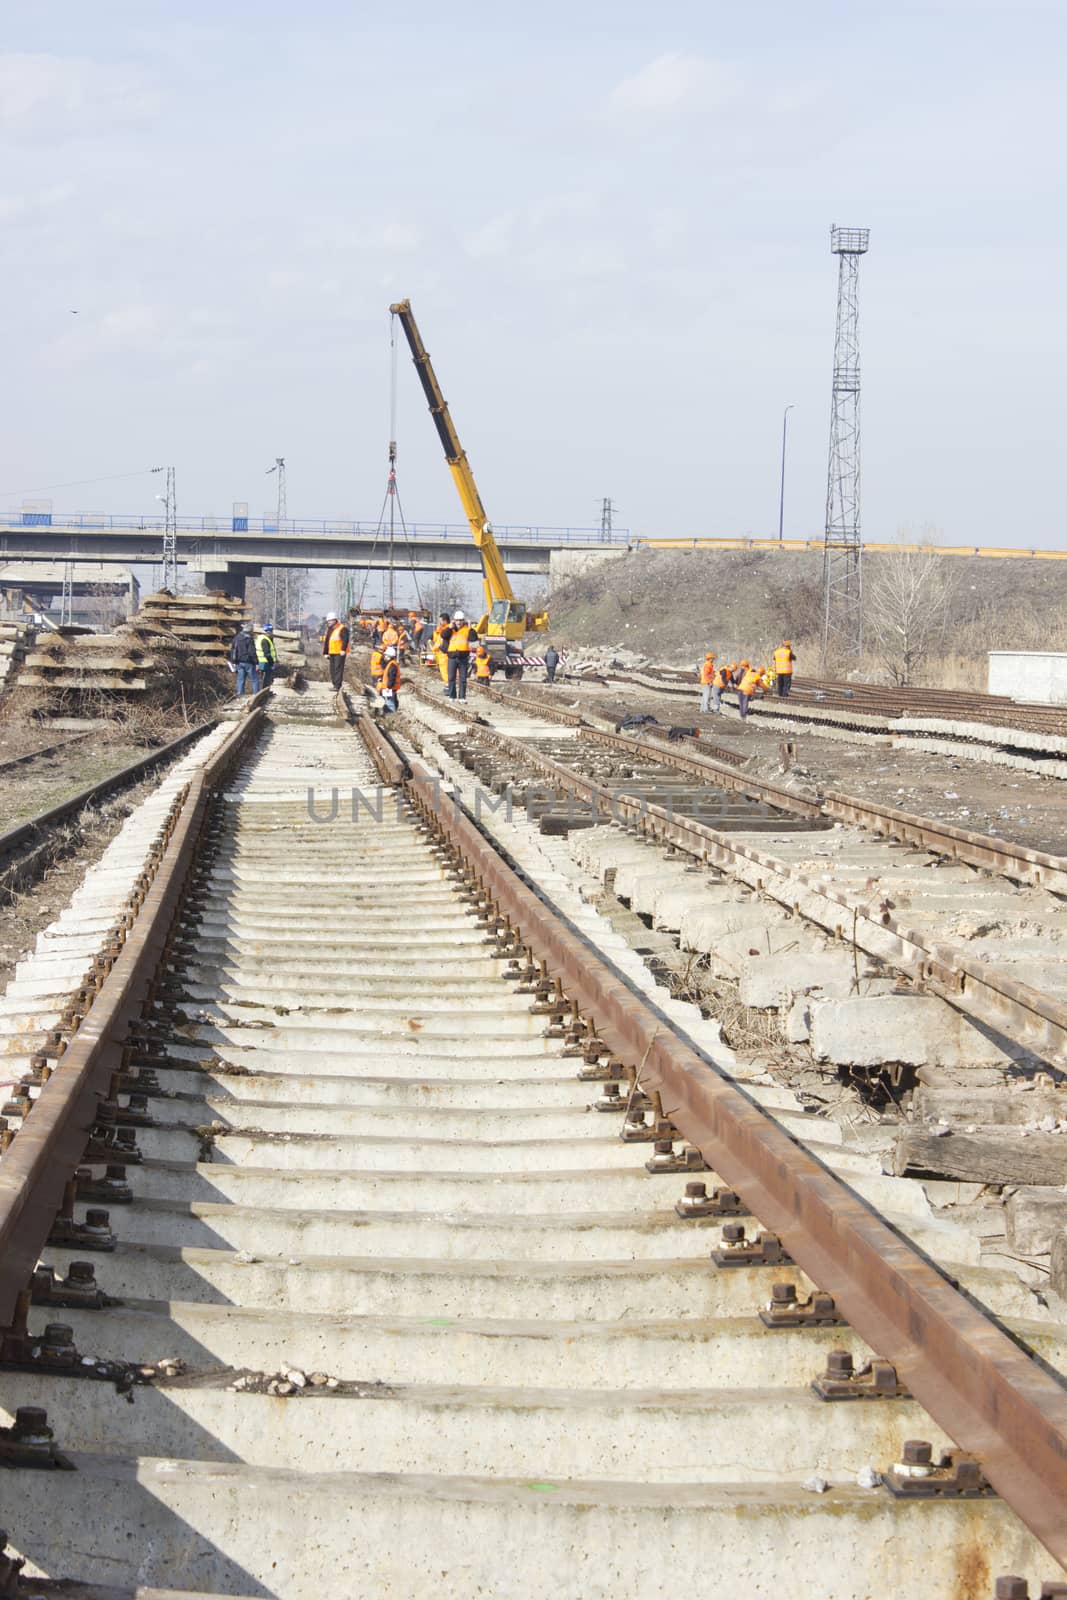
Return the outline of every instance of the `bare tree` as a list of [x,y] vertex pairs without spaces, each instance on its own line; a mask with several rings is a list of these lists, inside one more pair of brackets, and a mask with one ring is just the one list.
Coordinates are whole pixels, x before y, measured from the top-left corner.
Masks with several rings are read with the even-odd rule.
[[867,579],[864,601],[865,623],[872,648],[896,685],[908,686],[929,656],[944,642],[950,619],[956,576],[947,566],[948,558],[925,552],[898,551],[879,558],[877,566]]

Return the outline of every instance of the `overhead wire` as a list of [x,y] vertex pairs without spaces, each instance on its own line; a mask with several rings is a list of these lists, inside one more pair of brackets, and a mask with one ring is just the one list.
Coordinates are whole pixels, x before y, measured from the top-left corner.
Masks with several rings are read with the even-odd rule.
[[46,493],[69,487],[85,486],[139,477],[164,470],[158,467],[145,467],[133,471],[81,480],[71,480],[61,483],[34,488],[8,491],[0,491],[0,498],[5,498]]
[[[389,554],[390,602],[394,599],[392,581],[397,517],[399,521],[402,540],[407,556],[419,608],[424,606],[416,568],[414,547],[403,512],[398,489],[396,471],[397,448],[396,443],[397,422],[398,364],[398,344],[396,334],[396,316],[390,313],[390,336],[389,467],[386,491],[373,540],[370,554],[372,560],[380,537],[384,536],[387,519],[389,530]],[[359,595],[359,609],[362,609],[371,569],[369,564],[364,573]]]

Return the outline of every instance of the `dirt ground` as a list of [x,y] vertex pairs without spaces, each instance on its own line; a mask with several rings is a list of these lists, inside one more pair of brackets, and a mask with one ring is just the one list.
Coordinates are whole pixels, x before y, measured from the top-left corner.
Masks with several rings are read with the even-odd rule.
[[[70,748],[0,773],[0,831],[5,830],[67,799],[150,753],[148,748],[120,738],[102,740],[95,735],[84,741],[79,741]],[[12,758],[0,739],[0,761]]]
[[[81,835],[73,852],[50,867],[39,881],[7,903],[0,903],[0,994],[12,978],[16,963],[34,947],[37,934],[49,925],[69,903],[89,867],[98,860],[130,811],[151,792],[158,782],[158,775],[151,775],[141,783],[101,805],[100,809],[81,816]],[[74,787],[86,787],[85,782]]]
[[[984,762],[919,751],[900,751],[799,733],[797,761],[791,780],[799,791],[834,789],[1054,854],[1067,854],[1067,781],[1013,771]],[[781,732],[761,731],[756,718],[743,726],[736,717],[699,714],[699,690],[695,685],[691,705],[680,695],[660,695],[641,689],[608,691],[598,686],[567,682],[550,691],[531,676],[523,679],[522,694],[617,721],[628,715],[651,713],[667,725],[697,725],[708,743],[746,752],[752,774],[767,781],[783,782],[780,753]]]
[[[785,635],[796,643],[803,672],[815,672],[822,626],[822,558],[820,552],[794,553],[638,550],[556,585],[549,602],[556,645],[632,650],[664,664],[692,664],[711,648],[722,658],[764,660]],[[988,649],[1067,649],[1067,561],[933,556],[951,588],[944,651],[925,665],[917,682],[985,690]],[[863,556],[866,592],[890,558],[875,551]],[[879,664],[872,659],[862,663],[862,675],[876,676]]]

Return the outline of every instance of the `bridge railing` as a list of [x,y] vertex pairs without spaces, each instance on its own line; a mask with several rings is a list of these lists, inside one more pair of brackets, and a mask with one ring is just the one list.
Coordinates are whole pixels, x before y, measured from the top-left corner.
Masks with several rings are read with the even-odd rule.
[[[280,527],[277,518],[179,516],[176,520],[177,534],[189,536],[244,534],[289,537],[312,537],[373,539],[376,533],[383,542],[389,542],[376,521],[337,519],[284,519]],[[65,514],[38,510],[0,512],[0,529],[43,528],[71,533],[139,530],[163,535],[165,518],[157,515],[90,513]],[[561,527],[510,524],[493,527],[497,540],[503,543],[567,544],[628,543],[630,536],[628,529],[616,528],[606,535],[599,527]],[[405,538],[411,541],[471,540],[467,524],[432,523],[409,523]],[[405,536],[397,535],[396,544],[402,548]]]

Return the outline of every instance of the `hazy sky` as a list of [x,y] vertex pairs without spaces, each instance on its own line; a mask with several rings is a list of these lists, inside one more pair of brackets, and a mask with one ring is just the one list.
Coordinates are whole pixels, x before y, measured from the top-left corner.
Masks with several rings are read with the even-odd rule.
[[[4,366],[0,506],[53,485],[175,463],[181,513],[224,512],[240,498],[257,514],[271,503],[273,456],[287,456],[291,515],[376,518],[383,494],[389,426],[389,301],[409,294],[494,521],[593,524],[606,494],[635,533],[727,535],[776,532],[781,409],[791,401],[786,534],[817,535],[823,523],[836,270],[827,240],[831,222],[870,227],[871,248],[861,267],[864,535],[872,540],[931,525],[945,542],[1063,545],[1066,11],[1062,4],[927,3],[911,5],[657,3],[407,4],[401,8],[327,0],[136,3],[7,0],[0,70],[0,235]],[[400,484],[408,519],[458,520],[459,508],[406,353],[399,370]],[[159,481],[144,477],[52,491],[57,509],[149,510]]]

